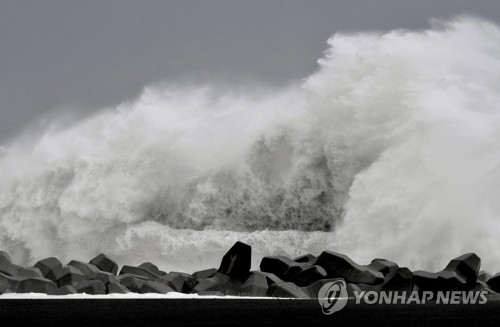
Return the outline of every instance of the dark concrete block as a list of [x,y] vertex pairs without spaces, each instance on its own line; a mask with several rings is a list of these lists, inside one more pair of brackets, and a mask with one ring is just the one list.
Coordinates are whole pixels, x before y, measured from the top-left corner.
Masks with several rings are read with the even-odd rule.
[[468,253],[451,260],[444,270],[445,271],[451,271],[455,272],[459,275],[465,280],[467,284],[471,285],[475,285],[479,272],[481,263],[481,259],[477,255],[473,253]]
[[130,274],[122,274],[124,275],[120,275],[118,279],[119,279],[121,285],[122,285],[128,288],[131,292],[140,293],[140,289],[144,283],[148,280],[141,276],[137,276]]
[[140,288],[140,293],[153,293],[166,294],[170,292],[174,292],[176,291],[172,288],[164,284],[153,281],[145,281],[145,282]]
[[485,291],[489,294],[487,295],[500,295],[500,292],[497,292],[495,291],[486,283],[478,280],[477,284],[472,288],[470,290],[474,292],[478,292]]
[[262,274],[252,273],[247,279],[243,285],[240,290],[240,296],[259,297],[266,297],[269,286],[267,281],[267,277]]
[[251,247],[247,244],[240,242],[236,242],[231,248],[224,256],[218,271],[220,273],[242,282],[246,280],[249,274],[251,263]]
[[166,285],[170,287],[176,291],[177,292],[182,292],[184,285],[185,281],[185,277],[180,273],[176,272],[171,272],[166,275],[162,276],[156,280],[158,282]]
[[407,268],[397,268],[395,273],[388,274],[386,279],[382,287],[382,291],[397,291],[401,292],[405,291],[408,293],[413,290],[413,275],[411,271]]
[[367,267],[374,271],[381,272],[383,275],[385,277],[396,272],[398,270],[399,266],[395,263],[391,261],[384,259],[374,259]]
[[324,251],[318,258],[316,263],[327,271],[328,277],[336,278],[334,277],[343,278],[348,283],[380,284],[384,281],[384,277],[382,273],[371,269],[368,267],[357,264],[345,255],[329,251]]
[[82,272],[81,272],[76,268],[72,266],[66,266],[61,270],[59,279],[57,281],[58,288],[67,285],[75,287],[85,278]]
[[157,266],[150,262],[145,262],[138,266],[138,267],[143,268],[158,276],[162,276],[166,274],[166,273],[160,270]]
[[5,262],[0,262],[0,273],[2,273],[9,276],[15,276],[18,272],[18,266],[8,262],[4,261]]
[[112,273],[108,272],[100,271],[94,275],[92,279],[97,280],[99,280],[105,284],[105,285],[109,283],[119,283],[119,281],[117,277]]
[[434,273],[427,272],[423,271],[414,271],[413,274],[413,280],[415,285],[419,287],[417,288],[422,291],[451,291],[456,290],[458,291],[467,289],[467,284],[464,278],[453,271],[442,271]]
[[57,281],[60,276],[61,271],[63,266],[62,265],[62,264],[58,259],[54,257],[50,257],[39,261],[34,265],[35,267],[40,269],[41,272],[44,277],[53,281],[53,282],[57,282]]
[[267,295],[272,297],[287,298],[297,298],[308,299],[309,295],[305,293],[302,289],[293,283],[289,282],[278,284],[274,284],[270,286],[267,292]]
[[107,289],[104,283],[98,280],[83,280],[77,285],[76,290],[79,293],[84,293],[94,295],[101,295],[106,294]]
[[314,265],[298,273],[293,277],[291,281],[300,287],[304,287],[309,285],[314,282],[326,278],[327,274],[326,270],[320,266]]
[[12,260],[10,256],[7,252],[3,251],[0,251],[0,265],[5,263],[12,264]]
[[120,271],[120,275],[126,274],[130,274],[138,276],[141,276],[145,278],[153,281],[159,278],[160,276],[155,274],[144,268],[140,267],[136,267],[132,266],[124,265]]
[[35,267],[28,267],[20,269],[14,277],[19,280],[24,279],[30,277],[38,277],[42,278],[43,276],[40,270],[41,269],[39,269]]
[[278,284],[286,282],[285,281],[275,275],[276,274],[266,272],[256,271],[252,271],[252,273],[261,274],[265,276],[267,280],[268,285],[270,286],[274,284]]
[[118,283],[112,282],[110,282],[110,283],[106,285],[107,289],[107,294],[126,294],[130,292],[128,288],[125,286]]
[[239,289],[242,287],[243,283],[236,279],[230,277],[224,274],[216,273],[214,276],[209,278],[200,280],[193,290],[194,293],[198,293],[201,291],[217,291],[222,293],[226,295],[232,295],[236,296],[239,295]]
[[299,263],[308,263],[312,265],[314,265],[316,261],[317,258],[314,255],[310,254],[305,254],[307,255],[303,255],[295,258],[292,260]]
[[192,274],[192,277],[198,280],[209,278],[214,276],[217,271],[218,270],[214,268],[211,268],[199,271],[198,271]]
[[98,268],[103,271],[112,273],[116,275],[118,271],[118,264],[104,254],[99,254],[99,255],[92,259],[89,263],[94,265]]
[[15,276],[17,273],[22,267],[17,265],[13,264],[10,256],[7,252],[1,251],[0,252],[0,273],[2,273],[9,276]]
[[217,291],[218,289],[218,281],[210,277],[211,278],[200,279],[199,281],[194,288],[193,287],[192,293],[197,293],[209,291]]
[[418,270],[420,271],[414,271],[413,274],[413,278],[415,285],[420,289],[418,290],[427,291],[433,291],[438,290],[440,289],[438,279],[438,273],[429,272]]
[[59,295],[59,296],[72,294],[76,294],[77,292],[75,288],[73,286],[69,285],[65,285],[63,286],[58,288],[47,293],[49,295]]
[[46,278],[34,277],[29,277],[22,280],[17,284],[16,293],[47,293],[57,289],[57,284],[50,280]]
[[[189,274],[180,272],[179,273],[183,278],[184,280],[184,284],[182,289],[181,292],[184,293],[188,294],[191,293],[191,292],[198,282],[196,279]],[[178,272],[171,272],[173,273],[177,273]]]
[[500,292],[500,273],[498,273],[493,276],[494,277],[489,278],[487,282],[486,283],[492,290],[496,292]]
[[260,266],[260,271],[265,272],[272,273],[281,279],[286,281],[290,281],[295,275],[303,270],[304,265],[296,262],[287,257],[283,256],[269,256],[262,259]]
[[11,276],[5,275],[7,274],[0,273],[0,290],[4,293],[11,292],[15,292],[17,287],[18,281],[18,280]]
[[480,271],[478,275],[478,281],[480,281],[484,283],[488,283],[487,282],[492,276],[491,274],[485,271]]
[[86,279],[90,279],[99,271],[101,271],[95,265],[80,261],[74,260],[73,260],[68,263],[68,266],[72,266],[79,270],[85,277]]
[[463,290],[467,288],[466,286],[472,286],[476,284],[467,283],[463,276],[454,271],[448,270],[450,271],[442,271],[438,273],[438,281],[440,285],[440,287],[442,287],[447,290]]

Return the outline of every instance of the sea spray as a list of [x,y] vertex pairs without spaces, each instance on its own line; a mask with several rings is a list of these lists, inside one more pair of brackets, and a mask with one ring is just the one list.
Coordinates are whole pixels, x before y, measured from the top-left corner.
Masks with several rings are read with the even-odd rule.
[[32,262],[45,256],[87,259],[102,251],[126,262],[154,260],[168,269],[188,270],[216,265],[221,255],[236,240],[247,242],[255,248],[254,264],[264,255],[285,253],[291,256],[328,248],[343,251],[362,263],[372,257],[384,257],[416,269],[440,269],[447,258],[475,250],[489,269],[500,269],[499,217],[500,153],[500,29],[491,23],[471,18],[462,18],[449,22],[437,22],[431,30],[334,35],[318,70],[301,84],[277,90],[250,90],[245,94],[210,86],[188,88],[148,87],[139,99],[60,130],[50,130],[28,142],[12,142],[0,156],[0,245],[21,262]]

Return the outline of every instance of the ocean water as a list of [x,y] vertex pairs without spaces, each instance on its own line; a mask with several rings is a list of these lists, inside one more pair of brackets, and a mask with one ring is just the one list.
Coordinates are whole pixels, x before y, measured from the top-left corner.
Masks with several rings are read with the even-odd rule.
[[72,259],[87,260],[104,251],[123,265],[152,261],[165,270],[191,271],[218,266],[222,256],[237,239],[252,245],[254,269],[264,255],[283,254],[293,256],[308,253],[318,254],[326,249],[345,253],[362,264],[381,256],[413,269],[439,270],[452,258],[466,252],[477,252],[487,270],[500,271],[500,27],[478,18],[463,17],[450,21],[435,21],[428,30],[333,34],[317,70],[301,82],[281,87],[237,87],[231,89],[213,85],[184,86],[166,85],[147,86],[140,98],[61,128],[49,128],[39,135],[26,134],[0,148],[0,248],[10,253],[18,264],[32,264],[43,257],[56,256],[65,262]]

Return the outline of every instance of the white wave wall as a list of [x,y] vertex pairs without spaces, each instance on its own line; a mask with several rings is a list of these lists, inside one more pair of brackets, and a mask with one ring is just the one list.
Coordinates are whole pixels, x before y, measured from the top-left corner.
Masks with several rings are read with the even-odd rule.
[[416,269],[440,269],[449,259],[464,252],[477,251],[487,269],[500,271],[500,201],[500,35],[500,27],[480,19],[463,17],[449,22],[434,22],[433,29],[418,31],[395,31],[384,33],[335,34],[329,41],[330,48],[320,62],[320,69],[301,84],[280,89],[260,88],[224,90],[217,86],[179,87],[148,87],[140,98],[63,129],[50,129],[40,137],[26,137],[5,147],[0,154],[0,246],[22,263],[31,263],[43,257],[55,255],[64,260],[75,258],[86,260],[103,251],[125,263],[157,262],[164,269],[194,270],[218,265],[221,255],[238,239],[254,246],[254,268],[262,255],[277,254],[299,255],[308,251],[317,254],[326,248],[344,252],[363,263],[375,257],[385,257]]

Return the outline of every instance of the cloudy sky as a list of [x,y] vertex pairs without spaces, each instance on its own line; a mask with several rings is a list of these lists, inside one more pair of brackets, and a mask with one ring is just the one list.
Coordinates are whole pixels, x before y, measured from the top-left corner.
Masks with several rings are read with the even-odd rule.
[[105,107],[111,107],[138,96],[145,85],[162,82],[175,83],[250,83],[285,84],[308,76],[317,68],[316,62],[326,48],[326,41],[333,33],[402,28],[427,28],[431,18],[448,18],[461,14],[473,14],[500,23],[500,0],[473,0],[366,0],[296,1],[288,0],[262,1],[208,0],[190,1],[68,0],[1,0],[0,5],[0,145],[25,130],[39,125],[50,116],[63,115],[68,112],[78,116],[85,116]]

